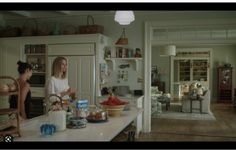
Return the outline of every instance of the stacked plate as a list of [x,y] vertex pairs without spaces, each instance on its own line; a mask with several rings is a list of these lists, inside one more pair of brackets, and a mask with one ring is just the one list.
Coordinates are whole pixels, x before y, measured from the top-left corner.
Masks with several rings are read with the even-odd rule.
[[69,123],[67,124],[67,128],[73,129],[77,129],[86,127],[87,121],[85,118],[77,117],[72,117],[69,119]]

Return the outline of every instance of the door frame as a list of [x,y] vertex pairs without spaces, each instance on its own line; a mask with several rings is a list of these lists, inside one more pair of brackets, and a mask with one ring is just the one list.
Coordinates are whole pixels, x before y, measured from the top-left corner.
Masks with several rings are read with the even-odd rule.
[[[188,19],[180,20],[171,20],[151,21],[147,21],[145,22],[144,31],[144,79],[145,82],[144,87],[144,107],[143,132],[147,133],[152,131],[151,130],[151,65],[152,45],[159,45],[166,44],[170,43],[170,41],[170,40],[157,41],[153,40],[153,29],[160,27],[160,28],[167,27],[192,26],[202,26],[200,25],[212,27],[213,26],[221,26],[221,25],[226,28],[228,24],[229,25],[233,25],[236,24],[236,20],[234,18],[212,19],[207,18],[209,19],[204,19],[186,20]],[[222,41],[222,39],[218,40],[212,40],[186,41],[182,40],[175,43],[171,43],[172,44],[181,44],[188,43],[186,44],[197,43],[209,43],[209,41],[214,44],[218,44],[220,42],[225,43],[232,43],[236,44],[234,39],[226,39]]]

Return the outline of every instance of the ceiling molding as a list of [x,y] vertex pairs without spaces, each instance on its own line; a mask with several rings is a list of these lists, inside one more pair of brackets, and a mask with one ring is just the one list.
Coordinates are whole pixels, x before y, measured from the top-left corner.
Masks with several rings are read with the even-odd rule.
[[10,12],[24,17],[29,17],[27,18],[31,17],[31,13],[27,11],[8,11]]
[[67,15],[71,15],[71,11],[56,11],[59,13]]

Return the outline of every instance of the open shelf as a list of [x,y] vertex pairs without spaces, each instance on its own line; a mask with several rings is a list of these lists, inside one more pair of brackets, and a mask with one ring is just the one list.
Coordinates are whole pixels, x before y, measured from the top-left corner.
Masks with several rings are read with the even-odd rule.
[[115,70],[116,62],[117,61],[131,61],[135,62],[135,70],[137,71],[139,67],[139,61],[142,61],[142,58],[105,58],[106,61],[111,61],[112,63],[112,70]]
[[[9,125],[7,128],[2,129],[4,130],[0,130],[0,137],[3,136],[7,135],[7,134],[11,135],[16,134],[19,136],[21,136],[20,133],[20,125],[19,120],[20,120],[19,116],[20,108],[20,86],[18,81],[14,78],[10,76],[0,76],[0,79],[3,80],[12,80],[16,86],[17,91],[11,92],[10,91],[6,92],[0,92],[1,97],[2,96],[6,96],[17,95],[17,101],[18,107],[16,108],[1,108],[0,111],[0,115],[6,115],[15,114],[15,119],[13,119],[7,118],[9,119],[5,121],[4,124],[8,124]],[[12,120],[16,120],[16,123],[14,127],[14,123],[12,123]],[[0,124],[1,125],[2,121]]]

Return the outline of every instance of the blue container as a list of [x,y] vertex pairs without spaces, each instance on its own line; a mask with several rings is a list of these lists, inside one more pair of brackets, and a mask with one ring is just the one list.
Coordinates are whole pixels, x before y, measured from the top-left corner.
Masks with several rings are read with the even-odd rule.
[[53,124],[44,124],[40,126],[40,130],[41,134],[46,136],[49,135],[53,135],[56,131],[56,126]]
[[76,108],[79,110],[88,110],[88,100],[78,100],[76,104]]

